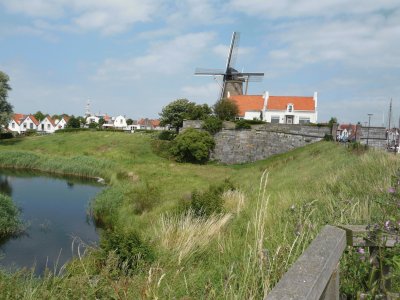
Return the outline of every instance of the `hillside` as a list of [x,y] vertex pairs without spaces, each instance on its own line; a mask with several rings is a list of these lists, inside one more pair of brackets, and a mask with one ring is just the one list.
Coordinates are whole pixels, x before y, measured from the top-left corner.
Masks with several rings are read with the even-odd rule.
[[[0,141],[0,166],[27,168],[46,171],[105,178],[110,187],[100,194],[92,205],[93,212],[107,229],[122,233],[117,237],[105,233],[102,245],[103,249],[113,248],[113,243],[123,246],[130,237],[139,236],[150,256],[130,269],[118,263],[115,253],[102,260],[104,250],[90,249],[84,259],[72,261],[62,276],[54,277],[50,274],[41,279],[31,277],[28,270],[12,274],[0,273],[0,287],[8,299],[20,298],[41,299],[46,298],[69,299],[91,298],[118,299],[170,299],[222,299],[259,299],[273,286],[294,260],[298,257],[324,224],[363,224],[381,220],[385,217],[381,199],[387,197],[387,191],[400,166],[397,156],[375,151],[359,152],[328,142],[321,142],[253,164],[226,166],[212,163],[205,165],[182,164],[157,156],[153,151],[152,145],[155,141],[151,135],[104,132],[83,132]],[[221,183],[227,178],[237,189],[224,195],[224,208],[221,214],[199,218],[181,211],[194,190],[206,191],[210,185]]]

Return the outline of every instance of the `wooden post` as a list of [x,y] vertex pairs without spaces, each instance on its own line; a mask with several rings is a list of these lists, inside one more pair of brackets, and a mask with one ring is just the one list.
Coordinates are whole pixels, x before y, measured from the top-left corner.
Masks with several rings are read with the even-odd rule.
[[329,281],[322,295],[321,296],[320,300],[339,300],[340,293],[339,290],[339,286],[340,278],[339,273],[340,269],[338,264],[336,268],[333,272]]

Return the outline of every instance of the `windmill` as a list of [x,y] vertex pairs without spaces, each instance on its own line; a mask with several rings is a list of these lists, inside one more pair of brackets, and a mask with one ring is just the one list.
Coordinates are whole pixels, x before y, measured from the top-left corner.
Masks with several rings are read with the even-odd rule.
[[247,84],[245,85],[245,94],[247,94],[248,86],[249,81],[260,81],[264,75],[264,73],[244,72],[240,72],[234,68],[235,61],[237,56],[237,52],[240,36],[238,32],[233,32],[226,66],[225,70],[211,69],[201,69],[197,68],[194,75],[213,76],[215,79],[218,75],[222,77],[222,82],[221,87],[220,98],[227,98],[229,92],[230,95],[243,95],[243,83]]

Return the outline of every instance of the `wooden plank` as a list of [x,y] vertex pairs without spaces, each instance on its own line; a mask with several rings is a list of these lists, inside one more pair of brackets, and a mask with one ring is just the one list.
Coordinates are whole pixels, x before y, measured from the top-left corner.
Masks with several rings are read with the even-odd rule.
[[[318,299],[322,296],[338,264],[346,245],[346,232],[343,230],[334,226],[326,225],[305,251],[266,297],[266,300],[305,299],[309,300]],[[326,299],[335,299],[327,297]]]

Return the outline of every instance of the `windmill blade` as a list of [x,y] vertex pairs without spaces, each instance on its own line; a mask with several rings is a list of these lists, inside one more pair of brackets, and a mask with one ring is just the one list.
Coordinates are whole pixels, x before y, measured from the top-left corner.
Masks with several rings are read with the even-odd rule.
[[225,75],[225,72],[221,69],[212,69],[196,68],[195,73],[193,74],[198,75],[210,75],[214,76]]
[[219,99],[222,99],[224,95],[226,86],[226,84],[225,75],[222,83],[222,86]]
[[243,76],[262,77],[264,76],[264,73],[250,72],[236,72],[238,73],[233,73],[238,76]]
[[237,55],[237,51],[240,39],[240,34],[237,32],[233,32],[232,37],[230,48],[228,54],[228,56],[226,68],[226,73],[228,73],[230,68],[233,68],[236,60]]

